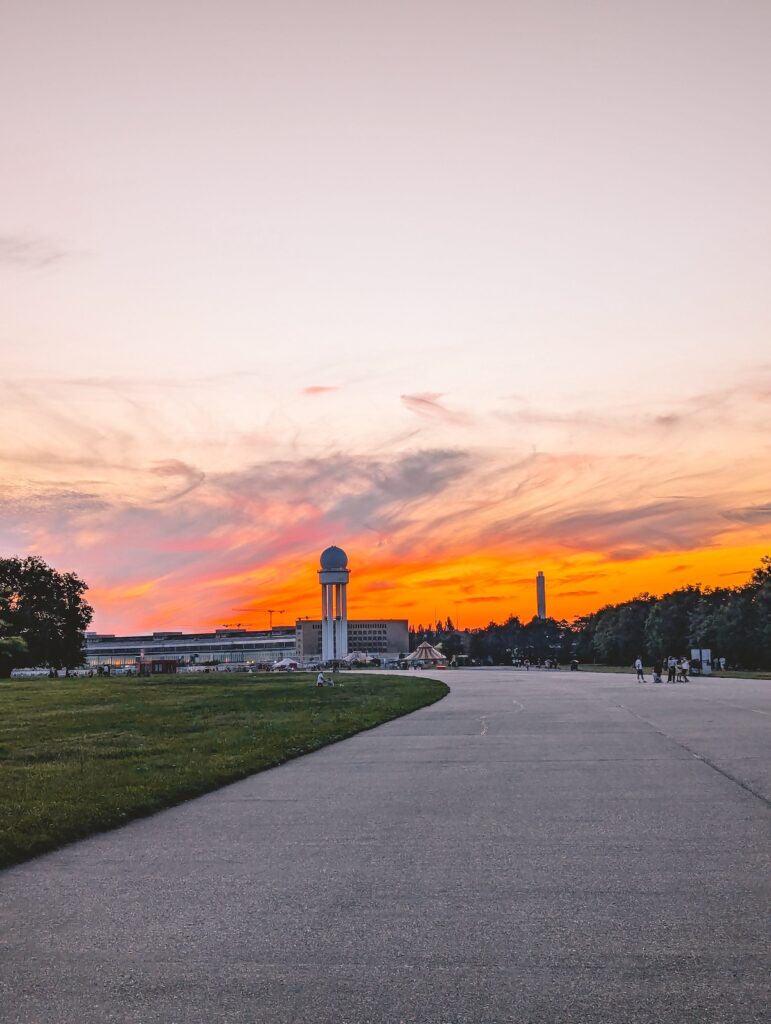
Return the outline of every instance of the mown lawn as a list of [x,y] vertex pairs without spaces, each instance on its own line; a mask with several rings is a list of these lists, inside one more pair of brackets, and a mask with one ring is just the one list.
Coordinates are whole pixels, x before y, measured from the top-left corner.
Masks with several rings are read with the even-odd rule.
[[200,678],[164,676],[148,680],[71,679],[0,682],[0,867],[5,867],[61,845],[190,798],[437,701],[449,691],[444,684],[430,679],[346,673],[335,688],[315,688],[312,675],[235,675]]

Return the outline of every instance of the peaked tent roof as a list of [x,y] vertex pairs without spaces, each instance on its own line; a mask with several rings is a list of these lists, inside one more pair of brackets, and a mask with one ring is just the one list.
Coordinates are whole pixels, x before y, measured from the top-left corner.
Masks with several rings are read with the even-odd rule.
[[352,662],[356,661],[363,662],[370,662],[374,659],[367,653],[362,651],[353,651],[346,655],[342,660],[346,662]]
[[445,655],[426,641],[423,641],[412,654],[403,659],[405,661],[421,661],[442,662],[447,660]]

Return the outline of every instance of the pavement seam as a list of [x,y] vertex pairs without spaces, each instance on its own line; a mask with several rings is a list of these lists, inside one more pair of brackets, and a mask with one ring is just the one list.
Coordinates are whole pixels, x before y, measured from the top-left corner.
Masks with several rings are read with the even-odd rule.
[[620,702],[617,706],[625,710],[629,714],[650,727],[664,738],[674,743],[693,757],[705,764],[716,772],[759,800],[767,807],[771,809],[771,800],[762,793],[753,788],[749,783],[720,766],[704,755],[692,749],[686,744],[664,731],[652,722]]

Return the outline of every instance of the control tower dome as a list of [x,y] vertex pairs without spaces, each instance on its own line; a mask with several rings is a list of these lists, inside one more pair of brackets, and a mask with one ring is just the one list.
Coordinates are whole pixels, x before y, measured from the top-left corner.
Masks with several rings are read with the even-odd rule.
[[346,570],[348,563],[348,556],[342,549],[333,545],[323,551],[320,557],[320,566],[323,571],[337,571]]

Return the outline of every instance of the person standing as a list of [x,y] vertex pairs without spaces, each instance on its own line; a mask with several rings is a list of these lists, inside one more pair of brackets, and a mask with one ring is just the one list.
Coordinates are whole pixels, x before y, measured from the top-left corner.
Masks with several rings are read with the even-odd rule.
[[645,682],[643,664],[642,660],[640,656],[638,656],[634,664],[637,674],[637,682]]
[[668,676],[667,683],[676,683],[677,660],[674,657],[670,655],[667,660]]

